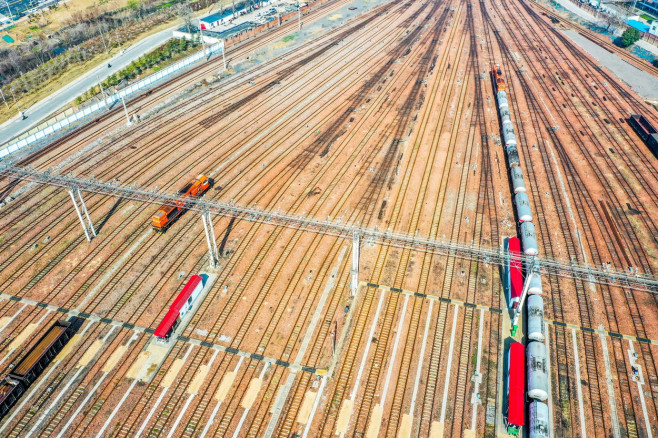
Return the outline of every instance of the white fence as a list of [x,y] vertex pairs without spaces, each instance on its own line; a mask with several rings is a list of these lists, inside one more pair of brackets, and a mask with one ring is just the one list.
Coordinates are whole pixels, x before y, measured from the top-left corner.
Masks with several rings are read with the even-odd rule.
[[111,96],[89,106],[77,112],[66,118],[56,122],[33,134],[21,139],[16,139],[8,143],[6,147],[0,150],[0,158],[7,156],[62,129],[66,128],[78,121],[88,116],[105,108],[108,108],[121,100],[136,92],[141,90],[179,70],[183,69],[200,60],[224,49],[224,43],[221,41],[199,52],[188,57],[115,93]]

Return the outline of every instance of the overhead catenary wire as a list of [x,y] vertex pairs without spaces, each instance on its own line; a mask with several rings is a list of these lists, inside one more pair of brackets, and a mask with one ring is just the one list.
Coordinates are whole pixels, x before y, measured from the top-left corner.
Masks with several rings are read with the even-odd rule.
[[[247,221],[268,224],[350,239],[357,235],[366,243],[386,245],[427,252],[479,262],[500,265],[505,264],[506,254],[501,248],[466,244],[453,241],[432,239],[427,237],[365,227],[357,223],[340,223],[336,221],[311,218],[301,215],[295,215],[236,204],[232,201],[228,202],[216,201],[199,198],[184,198],[184,208],[222,216],[228,216]],[[54,186],[149,203],[175,206],[181,200],[179,195],[166,193],[122,184],[117,180],[106,182],[91,178],[78,177],[72,174],[64,175],[54,173],[48,170],[42,171],[26,167],[15,166],[9,163],[0,163],[0,176]],[[658,278],[650,273],[630,273],[626,271],[555,259],[521,255],[521,262],[529,262],[536,257],[541,267],[539,272],[584,280],[590,282],[615,286],[653,293],[658,293]]]

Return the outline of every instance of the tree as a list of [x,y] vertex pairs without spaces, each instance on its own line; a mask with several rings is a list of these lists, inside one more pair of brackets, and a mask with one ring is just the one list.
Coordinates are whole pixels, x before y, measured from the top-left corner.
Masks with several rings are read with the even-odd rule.
[[628,47],[638,41],[641,37],[640,32],[636,29],[632,27],[628,27],[623,33],[620,39],[620,45],[623,47]]
[[176,12],[176,14],[184,23],[189,32],[193,29],[192,22],[193,15],[192,14],[192,10],[189,3],[183,3],[178,5]]
[[623,25],[623,21],[621,17],[614,15],[606,13],[602,13],[602,20],[603,22],[606,26],[606,30],[609,31],[613,30]]

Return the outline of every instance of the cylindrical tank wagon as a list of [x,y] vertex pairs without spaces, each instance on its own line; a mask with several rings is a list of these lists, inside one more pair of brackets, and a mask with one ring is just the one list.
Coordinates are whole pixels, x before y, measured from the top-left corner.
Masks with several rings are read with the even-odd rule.
[[507,154],[509,163],[509,167],[512,168],[518,166],[520,166],[520,158],[516,146],[511,146],[506,150]]
[[524,222],[532,222],[533,218],[530,206],[530,202],[527,193],[523,192],[515,193],[515,203],[517,211],[519,221]]
[[[525,278],[527,279],[531,272],[531,267],[532,269],[533,275],[531,276],[528,291],[529,294],[538,295],[543,295],[543,290],[539,262],[538,258],[533,260],[525,260]],[[534,268],[532,268],[533,264],[534,260]]]
[[545,338],[544,309],[544,305],[542,297],[537,295],[529,295],[527,298],[527,336],[531,341],[544,342]]
[[513,189],[514,193],[526,192],[526,188],[523,175],[523,172],[520,166],[512,167],[510,171]]
[[528,438],[549,438],[549,431],[550,425],[549,410],[547,404],[539,401],[532,401],[529,406],[529,427]]
[[499,109],[506,108],[510,107],[509,106],[506,91],[498,91],[496,95],[497,100]]
[[542,401],[546,401],[548,397],[548,385],[547,362],[547,358],[545,345],[542,342],[530,341],[526,348],[527,382],[527,389],[528,397]]
[[534,224],[531,222],[522,222],[520,226],[521,236],[522,245],[524,254],[531,256],[535,256],[538,255],[538,247],[535,228]]
[[[507,119],[503,119],[503,124],[502,128],[503,136],[503,142],[505,147],[508,152],[511,147],[517,147],[517,142],[514,128],[509,117],[509,112],[507,112]],[[502,116],[502,110],[501,112],[501,118]]]

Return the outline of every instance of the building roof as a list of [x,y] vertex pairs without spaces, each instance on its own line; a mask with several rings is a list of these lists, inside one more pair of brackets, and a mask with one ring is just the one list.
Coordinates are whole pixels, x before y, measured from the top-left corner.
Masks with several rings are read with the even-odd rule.
[[177,319],[181,310],[192,293],[200,283],[202,284],[203,280],[201,276],[197,275],[193,275],[171,305],[169,310],[161,322],[155,330],[154,335],[162,338],[166,337]]
[[647,25],[636,20],[627,20],[626,22],[629,26],[633,27],[642,32],[648,32],[648,31],[650,27]]
[[205,17],[201,18],[200,21],[207,23],[213,23],[233,14],[232,9],[228,9],[221,13],[215,13]]

